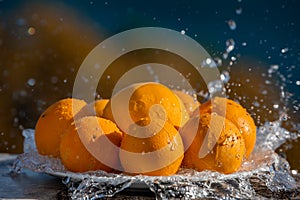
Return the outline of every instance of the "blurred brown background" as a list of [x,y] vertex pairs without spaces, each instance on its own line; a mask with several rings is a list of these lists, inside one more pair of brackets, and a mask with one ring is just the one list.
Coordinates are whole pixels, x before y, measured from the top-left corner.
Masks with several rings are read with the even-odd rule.
[[74,11],[62,4],[53,4],[23,3],[18,7],[6,13],[1,15],[0,34],[0,67],[1,71],[0,86],[0,152],[9,152],[18,153],[22,152],[22,140],[21,131],[25,128],[34,128],[36,121],[43,110],[52,103],[62,98],[71,97],[73,82],[78,68],[85,57],[94,46],[101,41],[101,31],[90,28],[88,19],[78,15]]

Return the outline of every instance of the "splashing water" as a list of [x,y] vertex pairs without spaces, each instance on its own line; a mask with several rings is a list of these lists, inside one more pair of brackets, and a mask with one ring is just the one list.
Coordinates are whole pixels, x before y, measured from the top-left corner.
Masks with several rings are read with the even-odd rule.
[[281,121],[267,123],[263,126],[259,127],[257,135],[257,142],[254,151],[248,160],[244,162],[239,172],[227,175],[209,171],[198,172],[190,169],[180,169],[177,175],[163,177],[157,176],[152,177],[148,176],[129,176],[121,174],[112,174],[101,171],[97,171],[82,173],[73,173],[66,170],[58,159],[39,155],[34,144],[34,130],[30,129],[23,130],[23,134],[25,138],[24,145],[24,153],[18,156],[13,167],[13,172],[19,172],[24,168],[37,172],[41,172],[57,176],[63,178],[63,182],[68,188],[69,196],[73,199],[93,199],[105,197],[111,197],[117,193],[129,187],[134,188],[138,186],[140,188],[149,189],[154,192],[157,198],[165,199],[172,198],[185,198],[189,199],[198,198],[211,198],[234,199],[280,197],[283,192],[287,192],[292,197],[299,196],[300,184],[293,178],[298,175],[294,170],[291,174],[288,162],[275,153],[275,149],[289,139],[296,139],[299,135],[290,132],[281,127]]
[[232,39],[228,39],[226,42],[226,52],[229,53],[234,50],[235,46],[235,41]]
[[230,20],[229,19],[227,23],[230,29],[231,30],[235,30],[237,26],[235,21],[231,19]]

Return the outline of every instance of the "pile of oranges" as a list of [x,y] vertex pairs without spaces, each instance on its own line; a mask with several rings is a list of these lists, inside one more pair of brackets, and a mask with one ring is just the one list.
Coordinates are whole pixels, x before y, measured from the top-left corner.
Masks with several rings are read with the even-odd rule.
[[208,170],[217,171],[226,174],[236,172],[240,167],[244,159],[249,157],[254,147],[256,138],[256,126],[248,112],[239,104],[226,98],[216,97],[206,102],[201,104],[192,96],[181,91],[174,91],[161,84],[152,82],[147,82],[132,85],[118,92],[109,99],[101,99],[89,104],[82,100],[71,98],[63,99],[53,104],[44,111],[37,122],[35,130],[35,139],[38,152],[42,155],[60,158],[66,169],[76,172],[82,172],[94,170],[102,170],[116,173],[121,172],[132,175],[140,174],[154,176],[164,176],[176,174],[180,167],[194,169],[199,171]]

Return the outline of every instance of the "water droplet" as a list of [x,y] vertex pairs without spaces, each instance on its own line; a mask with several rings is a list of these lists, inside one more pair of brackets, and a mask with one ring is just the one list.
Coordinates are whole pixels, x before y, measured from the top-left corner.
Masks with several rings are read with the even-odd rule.
[[288,48],[285,48],[281,49],[281,51],[282,55],[283,54],[287,52],[288,52],[289,49]]
[[282,98],[285,98],[285,91],[283,90],[282,89],[281,93],[280,93]]
[[269,69],[268,70],[269,75],[270,74],[276,72],[279,68],[279,66],[277,65],[271,65]]
[[286,113],[282,113],[280,116],[280,121],[287,121],[289,117]]
[[170,150],[173,151],[176,149],[176,144],[175,143],[171,143]]
[[221,79],[224,84],[228,83],[228,82],[230,78],[229,72],[227,71],[223,71],[221,75],[220,76]]
[[62,183],[67,185],[71,180],[72,179],[68,176],[62,179]]
[[297,82],[296,80],[296,85],[300,85],[300,80],[298,80]]
[[181,33],[183,35],[185,35],[186,31],[185,33],[185,30],[181,30],[180,34]]
[[274,104],[273,107],[274,109],[278,109],[279,107],[279,105],[278,104]]
[[87,77],[83,76],[81,76],[81,79],[86,83],[90,82],[89,81],[89,79]]
[[234,50],[235,46],[235,41],[232,39],[228,39],[226,42],[226,52],[228,53]]
[[220,167],[218,168],[222,167],[223,163],[219,161],[217,163],[217,167]]
[[222,66],[222,59],[218,57],[215,57],[214,60],[216,64],[218,67]]
[[97,137],[96,135],[92,135],[92,142],[96,142],[95,141]]
[[210,94],[213,94],[217,92],[222,91],[223,87],[223,82],[220,80],[217,80],[209,82],[207,86]]
[[216,63],[212,60],[214,59],[208,58],[206,58],[206,59],[202,61],[201,66],[202,67],[206,67],[213,68],[217,67]]
[[112,77],[109,75],[107,75],[107,79],[110,79]]
[[35,34],[36,33],[36,29],[33,27],[29,27],[27,31],[30,36],[31,34],[31,36]]
[[271,83],[271,81],[267,80],[265,80],[265,84],[270,85]]
[[242,8],[240,7],[236,9],[236,14],[240,15],[241,13],[242,15]]
[[228,25],[231,30],[235,30],[237,26],[235,21],[231,19],[230,20],[229,19],[227,23]]
[[211,115],[212,116],[216,116],[219,115],[215,112],[212,112]]
[[298,174],[298,170],[291,170],[291,172],[293,175],[297,175]]
[[206,64],[209,65],[213,62],[212,61],[211,58],[207,58],[205,61]]
[[293,105],[294,110],[297,111],[300,109],[300,107],[299,107],[295,105]]
[[67,79],[64,79],[63,82],[66,83],[67,83]]
[[33,86],[36,84],[36,80],[32,78],[30,78],[29,80],[28,78],[27,84],[32,87]]
[[154,71],[152,67],[150,66],[152,65],[147,65],[146,68],[150,75],[154,75]]
[[247,44],[248,43],[244,42],[243,41],[242,46],[247,46]]
[[267,90],[263,90],[261,93],[261,94],[266,95],[268,94],[268,91]]
[[260,107],[260,103],[257,101],[253,101],[253,105],[256,107]]

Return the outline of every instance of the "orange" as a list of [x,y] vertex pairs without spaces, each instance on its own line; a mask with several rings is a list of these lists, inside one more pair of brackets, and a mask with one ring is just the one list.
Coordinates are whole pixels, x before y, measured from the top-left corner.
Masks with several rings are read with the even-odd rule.
[[100,117],[104,116],[103,115],[103,111],[107,104],[108,104],[109,100],[110,99],[99,99],[101,100],[96,100],[94,104],[94,108],[96,112],[96,115]]
[[99,100],[95,100],[97,101],[87,104],[76,116],[77,118],[81,118],[87,116],[95,116],[102,117],[103,115],[103,111],[105,107],[109,101],[109,99],[101,99]]
[[64,166],[69,170],[75,172],[83,172],[93,170],[103,170],[107,172],[111,172],[115,169],[120,169],[120,165],[118,155],[118,148],[120,145],[122,137],[122,134],[115,124],[109,120],[108,120],[94,116],[88,116],[75,121],[66,131],[66,132],[62,138],[60,145],[61,160]]
[[[162,119],[167,120],[173,125],[178,128],[183,126],[189,117],[185,108],[183,104],[179,98],[167,87],[161,84],[152,82],[145,82],[147,83],[134,84],[120,91],[114,95],[105,108],[103,112],[103,117],[111,120],[117,123],[117,124],[121,129],[126,131],[129,125],[135,122],[142,120],[148,120],[152,118],[158,118]],[[112,113],[112,106],[113,106],[116,113]]]
[[210,112],[208,113],[215,112],[222,116],[224,116],[234,124],[235,124],[242,134],[243,137],[245,142],[246,150],[246,157],[248,158],[253,150],[255,145],[256,139],[256,126],[253,119],[247,111],[239,104],[229,99],[219,97],[215,97],[215,98],[211,100],[206,102],[200,106],[200,114]]
[[182,128],[181,133],[182,138],[187,149],[184,156],[183,162],[183,166],[187,168],[192,168],[200,171],[207,170],[217,171],[226,174],[236,172],[240,167],[242,163],[245,152],[245,146],[243,138],[237,127],[230,121],[220,116],[215,113],[211,115],[208,113],[203,114],[203,115],[195,117],[188,121],[186,125]]
[[41,155],[47,155],[55,157],[59,157],[59,148],[61,137],[66,129],[70,126],[74,119],[74,115],[76,115],[86,104],[86,102],[82,100],[76,99],[66,98],[68,99],[63,99],[53,104],[44,111],[41,115],[37,122],[35,129],[35,140],[38,151]]
[[152,176],[165,176],[175,174],[178,170],[182,161],[184,153],[184,149],[181,137],[177,130],[169,123],[159,119],[153,119],[150,125],[147,120],[139,121],[136,125],[131,125],[127,134],[125,134],[121,144],[121,148],[119,154],[120,160],[125,173],[134,174],[140,174]]
[[176,94],[174,95],[176,95],[180,98],[183,103],[183,104],[185,107],[190,117],[194,111],[200,106],[200,104],[197,100],[196,97],[194,97],[191,95],[183,91],[175,90],[172,91]]

